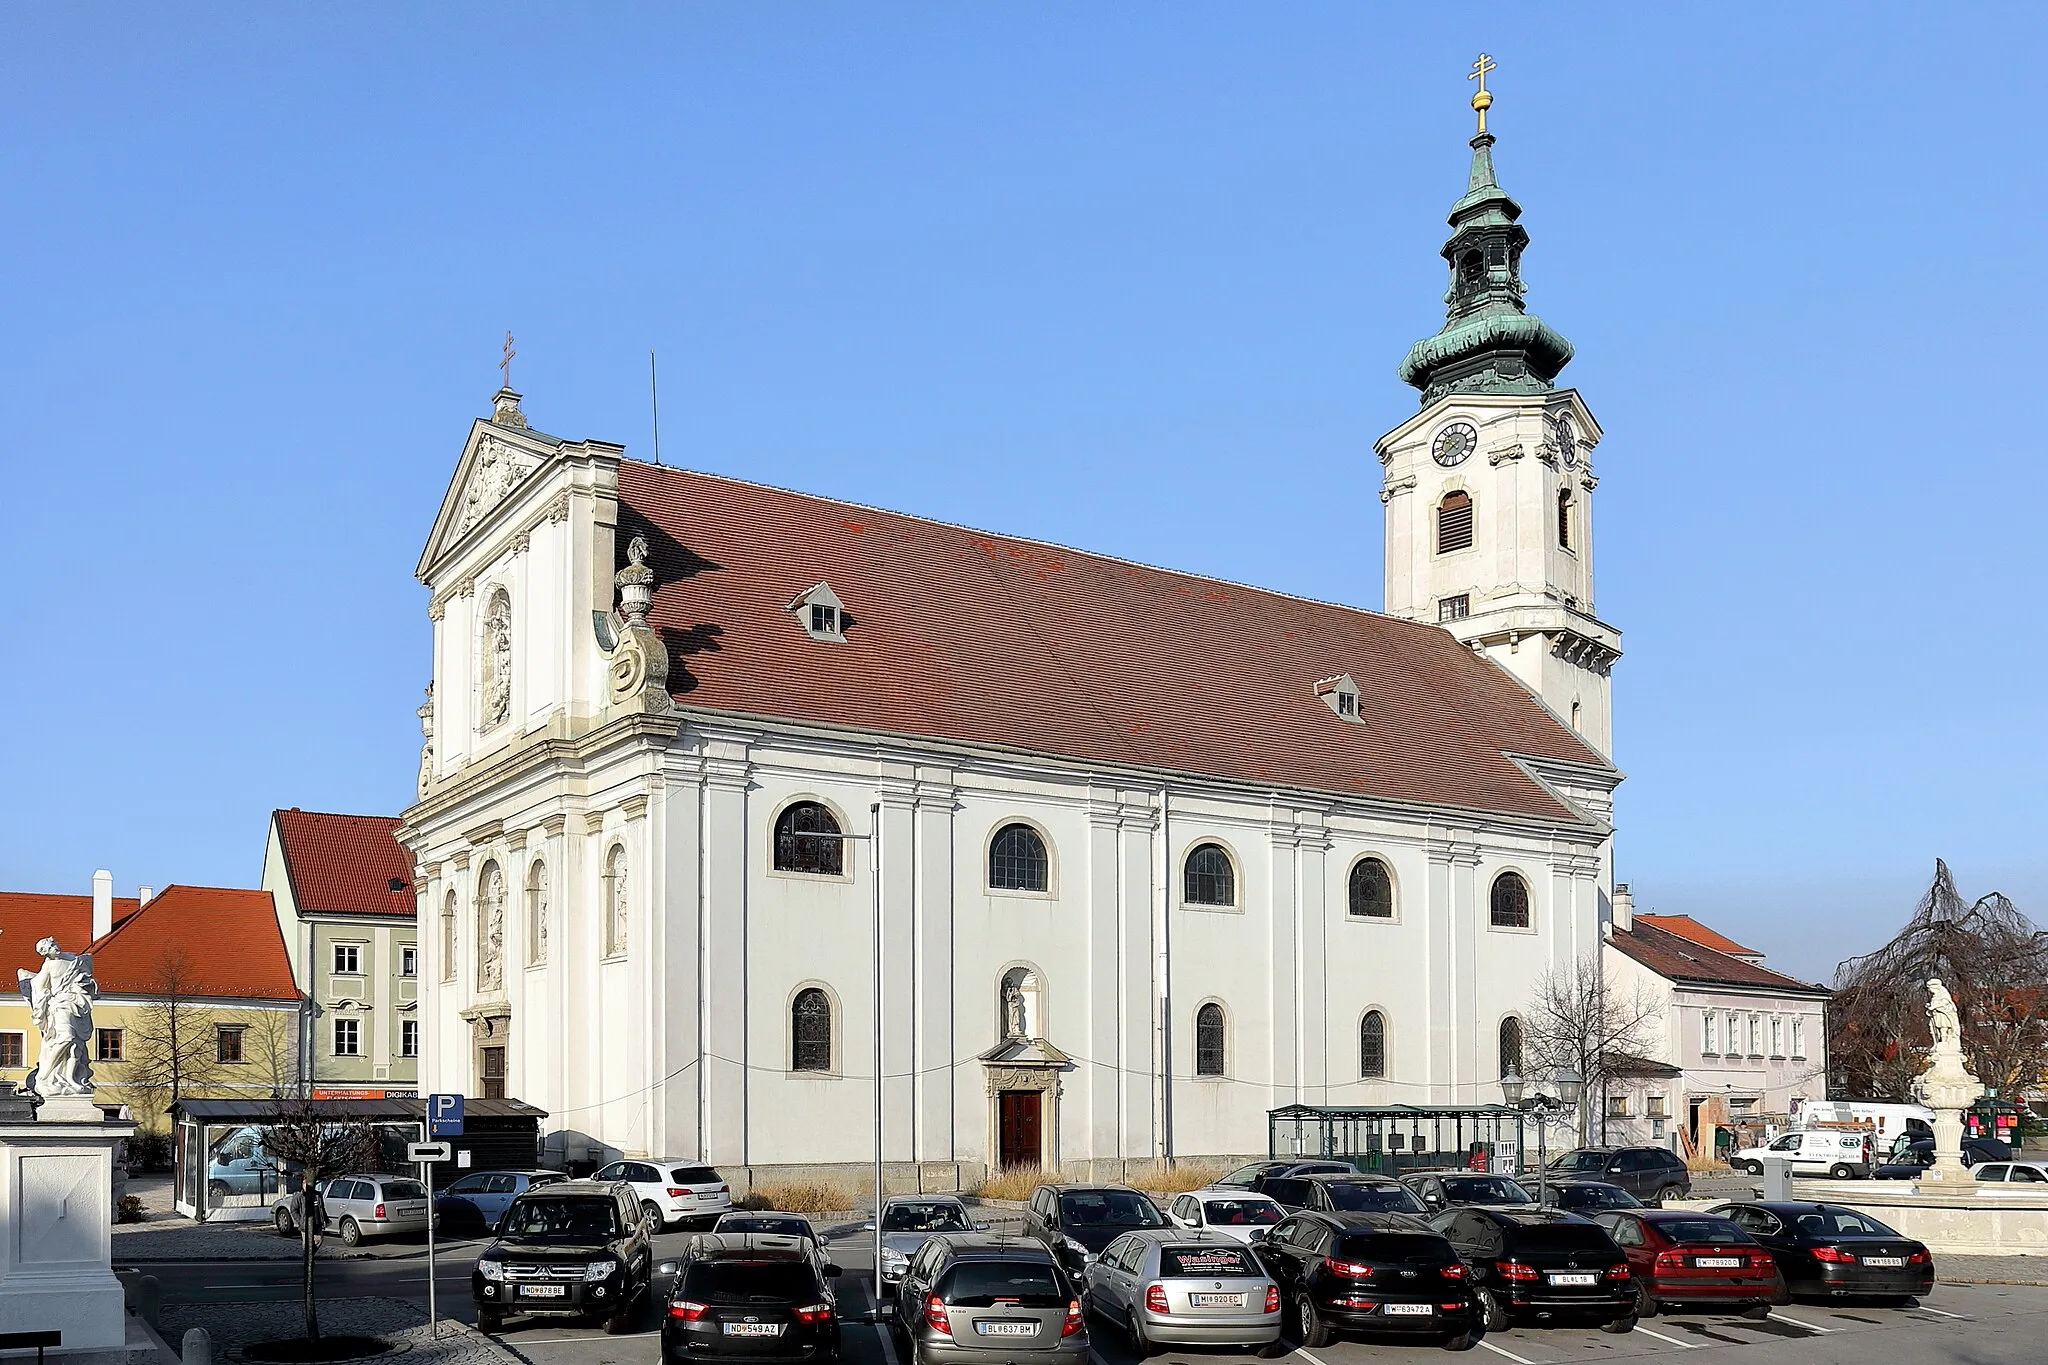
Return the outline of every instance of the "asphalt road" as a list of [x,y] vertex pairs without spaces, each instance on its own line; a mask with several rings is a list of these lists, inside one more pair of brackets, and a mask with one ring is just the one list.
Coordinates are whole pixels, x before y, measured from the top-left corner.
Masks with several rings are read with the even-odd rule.
[[[1766,1322],[1700,1312],[1655,1317],[1627,1336],[1611,1336],[1592,1329],[1521,1327],[1487,1336],[1466,1358],[1473,1365],[1543,1365],[1666,1357],[1692,1365],[1776,1362],[1795,1365],[2036,1365],[2048,1357],[2048,1287],[1938,1285],[1921,1306],[1907,1310],[1804,1303],[1780,1309]],[[641,1332],[618,1337],[556,1320],[513,1321],[498,1339],[532,1365],[657,1365],[658,1343],[651,1315]],[[231,1302],[295,1298],[298,1291],[296,1262],[166,1263],[152,1264],[166,1303]],[[868,1286],[870,1259],[863,1235],[850,1227],[827,1248],[846,1273],[839,1282],[845,1365],[904,1365],[872,1317]],[[322,1296],[386,1295],[426,1303],[426,1258],[423,1253],[319,1263]],[[1361,1365],[1442,1358],[1433,1346],[1344,1340],[1315,1352],[1295,1351],[1287,1358],[1291,1365]],[[480,1242],[467,1241],[443,1248],[438,1265],[439,1308],[445,1316],[473,1322],[467,1279]],[[1093,1365],[1137,1365],[1113,1326],[1092,1324]],[[1246,1352],[1170,1350],[1158,1359],[1168,1365],[1220,1365],[1257,1360]],[[689,1233],[683,1230],[657,1238],[657,1256],[676,1255]]]

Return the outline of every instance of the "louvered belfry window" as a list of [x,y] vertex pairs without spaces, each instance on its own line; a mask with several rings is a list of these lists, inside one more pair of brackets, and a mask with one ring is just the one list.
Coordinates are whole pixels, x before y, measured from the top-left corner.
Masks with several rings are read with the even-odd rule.
[[1453,491],[1445,496],[1438,509],[1438,553],[1445,553],[1472,548],[1473,542],[1473,505],[1470,495],[1462,491]]
[[1559,491],[1557,507],[1557,535],[1559,548],[1572,548],[1571,522],[1572,516],[1572,498],[1569,489]]

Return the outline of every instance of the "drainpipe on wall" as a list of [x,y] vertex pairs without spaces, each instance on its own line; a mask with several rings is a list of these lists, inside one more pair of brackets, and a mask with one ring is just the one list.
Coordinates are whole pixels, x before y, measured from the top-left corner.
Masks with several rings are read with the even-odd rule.
[[1170,790],[1163,784],[1160,793],[1159,845],[1159,891],[1154,930],[1155,954],[1154,973],[1155,1007],[1154,1071],[1156,1097],[1155,1151],[1162,1166],[1172,1158],[1171,1033],[1170,942],[1172,871],[1170,829]]

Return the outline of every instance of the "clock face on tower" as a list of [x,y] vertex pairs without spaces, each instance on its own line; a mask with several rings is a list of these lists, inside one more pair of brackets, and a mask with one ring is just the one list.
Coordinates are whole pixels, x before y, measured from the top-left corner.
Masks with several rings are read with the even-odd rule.
[[1455,466],[1464,461],[1476,448],[1477,434],[1475,427],[1470,423],[1460,421],[1446,426],[1435,437],[1432,448],[1433,459],[1440,465],[1447,468]]

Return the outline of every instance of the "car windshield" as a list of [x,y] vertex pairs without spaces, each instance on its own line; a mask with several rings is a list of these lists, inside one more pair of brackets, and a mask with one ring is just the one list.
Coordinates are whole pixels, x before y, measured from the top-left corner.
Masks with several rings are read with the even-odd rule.
[[408,1179],[384,1179],[382,1183],[383,1197],[388,1200],[405,1200],[424,1199],[427,1191],[420,1182]]
[[1641,1202],[1621,1187],[1603,1184],[1589,1185],[1555,1187],[1557,1196],[1555,1201],[1558,1206],[1574,1210],[1583,1209],[1628,1208],[1641,1207]]
[[1163,1220],[1149,1198],[1134,1191],[1095,1190],[1062,1194],[1059,1198],[1059,1210],[1063,1224],[1078,1227],[1120,1227],[1145,1228],[1163,1226]]
[[714,1230],[721,1233],[749,1233],[774,1234],[807,1237],[812,1235],[808,1222],[802,1218],[786,1217],[743,1216],[737,1218],[728,1216],[720,1219]]
[[1465,1203],[1506,1204],[1532,1204],[1537,1202],[1521,1184],[1511,1178],[1495,1176],[1445,1177],[1443,1183],[1451,1198]]
[[957,1232],[970,1230],[970,1224],[962,1209],[957,1205],[937,1203],[933,1204],[894,1204],[885,1210],[882,1227],[883,1232]]
[[677,1293],[679,1298],[710,1304],[789,1303],[809,1302],[819,1297],[820,1289],[808,1266],[798,1261],[717,1261],[699,1261],[691,1265]]
[[1427,1212],[1419,1199],[1403,1186],[1340,1181],[1327,1183],[1325,1187],[1332,1207],[1342,1211],[1420,1213]]
[[1602,1172],[1607,1166],[1609,1153],[1580,1150],[1566,1153],[1551,1163],[1550,1170],[1560,1172]]
[[1265,1199],[1243,1199],[1227,1198],[1203,1201],[1203,1209],[1206,1223],[1215,1226],[1263,1226],[1277,1224],[1283,1216],[1283,1212],[1277,1204]]
[[1220,1185],[1249,1186],[1255,1183],[1259,1176],[1273,1167],[1275,1163],[1263,1162],[1242,1167],[1215,1182]]
[[606,1241],[618,1234],[618,1204],[608,1197],[593,1196],[580,1198],[517,1199],[507,1212],[500,1234],[505,1240],[533,1243],[593,1243]]
[[1799,1214],[1791,1220],[1802,1235],[1820,1238],[1893,1237],[1900,1236],[1896,1231],[1868,1216],[1846,1209],[1826,1207]]
[[1614,1247],[1607,1234],[1594,1223],[1575,1221],[1515,1226],[1509,1230],[1509,1244],[1518,1251],[1571,1251],[1610,1250]]
[[1754,1239],[1727,1219],[1716,1217],[1701,1217],[1678,1220],[1657,1220],[1652,1224],[1660,1234],[1673,1243],[1685,1244],[1700,1243],[1733,1244],[1748,1244]]
[[1447,1265],[1455,1258],[1447,1242],[1436,1236],[1416,1234],[1373,1233],[1346,1235],[1339,1243],[1336,1254],[1343,1260],[1354,1262],[1390,1262],[1420,1265]]
[[1219,1277],[1247,1277],[1257,1274],[1245,1252],[1236,1246],[1170,1246],[1162,1248],[1160,1254],[1160,1274],[1162,1278]]
[[1065,1304],[1068,1297],[1056,1271],[1049,1263],[1038,1261],[969,1261],[956,1265],[940,1286],[939,1295],[946,1304],[962,1307],[990,1307],[999,1304],[1026,1307],[1048,1307]]

